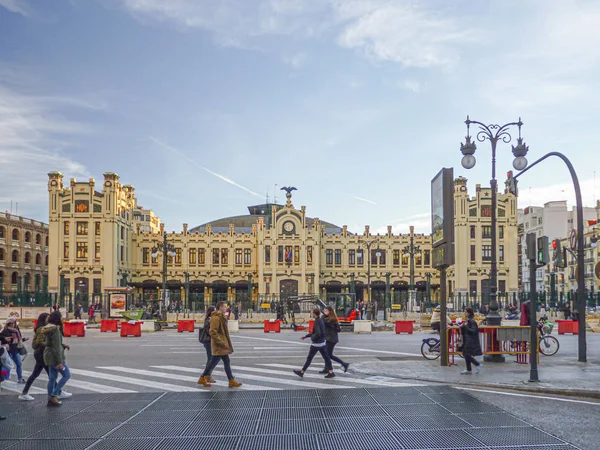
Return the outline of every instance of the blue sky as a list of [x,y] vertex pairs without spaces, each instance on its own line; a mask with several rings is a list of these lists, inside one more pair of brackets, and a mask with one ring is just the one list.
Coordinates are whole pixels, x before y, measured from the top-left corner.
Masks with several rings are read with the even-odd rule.
[[[467,176],[471,194],[477,183],[488,186],[491,173],[490,144],[478,144],[476,167],[468,172],[460,166],[460,143],[465,137],[465,116],[488,123],[524,120],[523,136],[530,147],[530,162],[550,151],[562,151],[570,157],[581,180],[585,206],[592,206],[600,191],[599,152],[596,133],[600,109],[600,1],[554,0],[455,1],[377,0],[0,0],[0,210],[7,210],[18,201],[18,213],[47,222],[47,171],[60,170],[68,178],[101,180],[104,171],[118,172],[123,183],[134,185],[140,205],[154,209],[170,230],[180,230],[183,222],[193,226],[225,216],[244,214],[248,205],[261,203],[276,190],[278,202],[285,198],[280,186],[295,185],[294,206],[307,205],[307,214],[360,232],[367,223],[377,232],[392,224],[395,232],[406,232],[412,223],[420,232],[430,232],[430,179],[443,167],[455,167],[455,175]],[[520,183],[519,206],[575,198],[567,170],[557,161],[548,161],[529,172]],[[497,172],[501,182],[513,160],[509,145],[499,146]]]

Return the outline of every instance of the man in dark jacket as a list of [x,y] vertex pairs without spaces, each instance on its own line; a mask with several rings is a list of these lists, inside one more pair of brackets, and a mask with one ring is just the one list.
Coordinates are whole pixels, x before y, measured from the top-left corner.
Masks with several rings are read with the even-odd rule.
[[319,352],[325,361],[325,368],[328,372],[325,376],[325,378],[331,378],[335,377],[332,367],[332,365],[326,346],[325,325],[320,316],[320,310],[316,308],[312,311],[314,320],[313,332],[302,337],[302,340],[306,339],[310,337],[312,342],[310,348],[304,367],[300,370],[294,370],[293,372],[301,378],[310,365],[316,353]]
[[463,354],[466,365],[466,370],[461,371],[461,374],[470,375],[472,368],[472,364],[476,366],[475,373],[479,374],[482,368],[482,364],[475,359],[475,356],[480,356],[482,353],[479,337],[478,325],[474,318],[473,308],[466,308],[467,319],[465,323],[460,327],[463,335]]

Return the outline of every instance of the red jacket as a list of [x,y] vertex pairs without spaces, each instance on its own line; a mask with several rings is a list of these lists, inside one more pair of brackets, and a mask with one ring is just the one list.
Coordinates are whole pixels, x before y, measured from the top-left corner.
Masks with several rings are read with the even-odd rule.
[[88,311],[88,316],[90,316],[90,317],[94,315],[95,311],[93,307],[91,305]]

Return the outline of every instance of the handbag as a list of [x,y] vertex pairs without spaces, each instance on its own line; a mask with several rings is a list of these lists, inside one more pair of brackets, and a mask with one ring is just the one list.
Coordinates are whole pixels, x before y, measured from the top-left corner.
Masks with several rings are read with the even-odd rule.
[[24,346],[19,349],[19,352],[21,356],[22,360],[24,360],[28,353],[28,352],[25,346]]
[[199,342],[204,343],[202,344],[209,343],[210,341],[210,335],[208,329],[207,331],[207,327],[203,327],[199,329]]
[[13,369],[14,369],[14,363],[8,352],[5,348],[0,348],[0,365],[1,367],[6,369],[9,371]]

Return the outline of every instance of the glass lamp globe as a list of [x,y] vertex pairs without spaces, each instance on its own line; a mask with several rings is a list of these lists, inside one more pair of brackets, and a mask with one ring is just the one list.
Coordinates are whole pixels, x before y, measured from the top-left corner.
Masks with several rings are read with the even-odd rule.
[[466,169],[470,169],[474,167],[476,163],[476,158],[472,155],[464,155],[461,161],[461,165]]
[[513,167],[517,170],[522,170],[526,168],[528,163],[527,159],[523,156],[519,156],[514,159],[513,163]]

